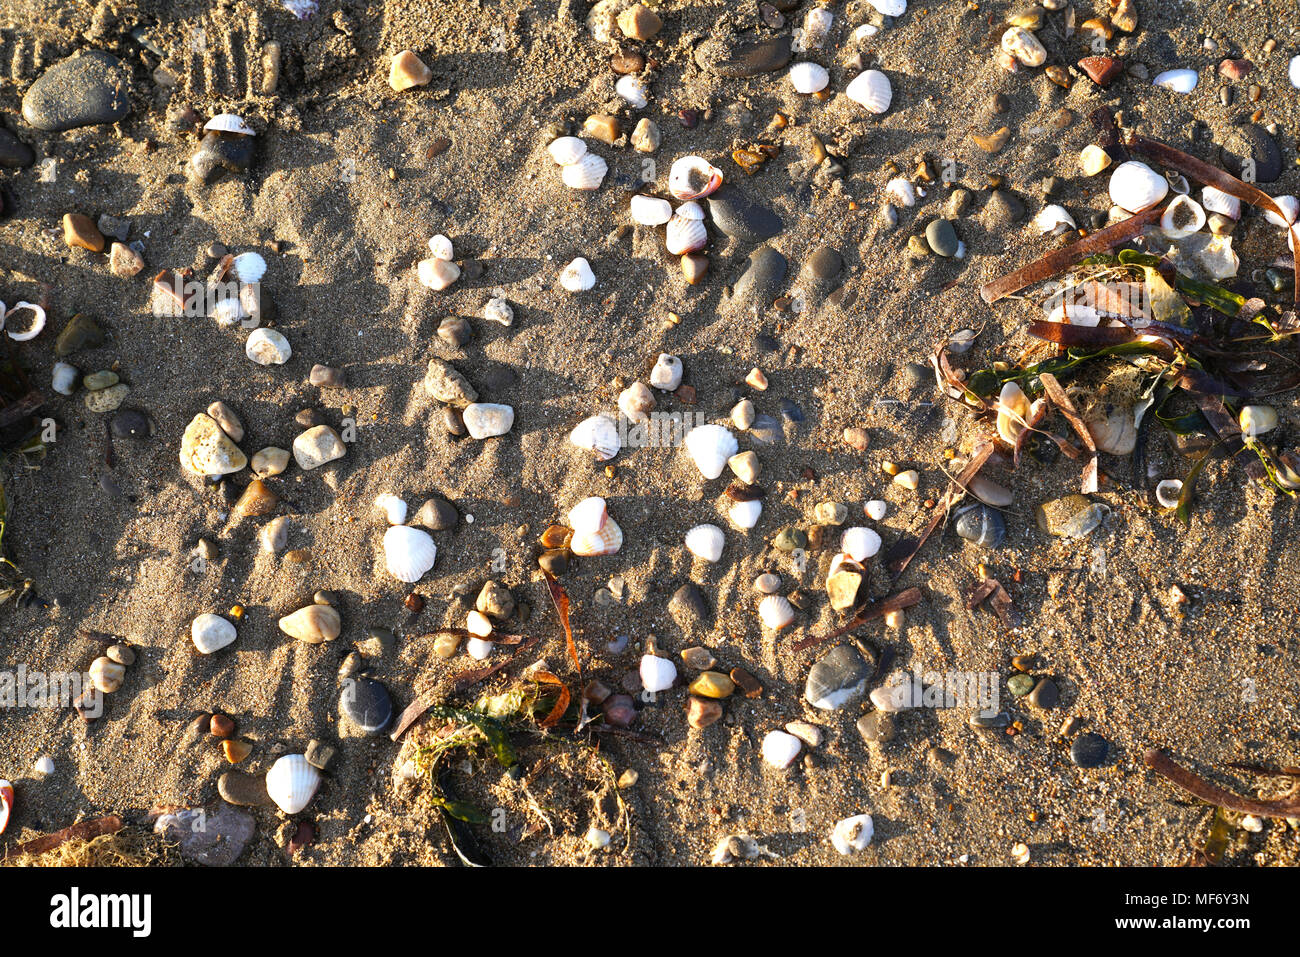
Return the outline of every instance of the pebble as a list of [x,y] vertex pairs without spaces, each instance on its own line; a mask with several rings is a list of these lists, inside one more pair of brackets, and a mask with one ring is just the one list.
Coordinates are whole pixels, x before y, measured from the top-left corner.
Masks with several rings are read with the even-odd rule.
[[690,727],[697,730],[702,730],[717,722],[723,716],[723,706],[717,701],[692,695],[688,697],[686,712],[687,721]]
[[967,722],[970,727],[981,730],[996,730],[1008,727],[1010,723],[1010,717],[1004,711],[991,715],[987,715],[979,711],[973,711],[969,717]]
[[783,398],[780,403],[780,410],[783,417],[788,421],[795,424],[801,423],[805,420],[805,416],[801,408],[792,400],[788,398]]
[[823,733],[821,728],[809,722],[803,721],[791,721],[785,725],[785,730],[799,739],[810,748],[819,747],[823,740]]
[[210,717],[209,724],[209,733],[213,736],[220,739],[225,739],[231,737],[235,730],[235,723],[230,717],[222,714],[214,714]]
[[862,697],[875,666],[874,662],[869,664],[856,649],[848,645],[840,645],[816,662],[810,670],[805,687],[805,697],[814,707],[824,710],[838,710]]
[[356,728],[369,735],[377,734],[387,727],[393,716],[393,706],[386,688],[380,682],[364,677],[352,677],[345,681],[340,696],[340,711]]
[[991,134],[970,133],[970,138],[980,149],[989,154],[996,154],[1006,145],[1010,137],[1010,130],[1005,125]]
[[253,455],[251,462],[251,468],[254,474],[260,478],[271,477],[283,473],[287,467],[290,459],[290,451],[275,447],[267,447],[260,450]]
[[729,676],[735,684],[747,698],[758,698],[762,692],[762,686],[758,679],[748,671],[739,667],[735,667],[729,672]]
[[1106,761],[1109,754],[1110,745],[1106,739],[1095,733],[1089,732],[1081,735],[1075,739],[1070,748],[1070,758],[1075,765],[1082,768],[1094,768],[1102,766]]
[[440,322],[436,333],[443,341],[456,348],[461,348],[473,339],[473,328],[467,320],[461,317],[447,317]]
[[[1223,141],[1220,151],[1220,165],[1234,176],[1262,183],[1272,183],[1280,177],[1283,166],[1283,158],[1276,142],[1264,128],[1256,124],[1231,127]],[[1244,163],[1248,158],[1254,162],[1253,178],[1248,175]]]
[[1012,225],[1024,219],[1026,212],[1024,204],[1016,197],[1005,190],[997,189],[992,192],[978,218],[986,232],[997,233],[1006,230]]
[[962,511],[958,516],[955,525],[957,534],[964,539],[985,548],[996,548],[1001,544],[1005,536],[1005,523],[999,511],[983,505],[979,505]]
[[326,388],[340,388],[346,386],[346,379],[344,371],[321,364],[314,364],[309,373],[309,385]]
[[106,242],[105,238],[88,216],[76,213],[68,213],[62,218],[63,237],[65,244],[70,248],[80,248],[95,252],[102,252]]
[[733,287],[734,297],[739,303],[766,308],[772,304],[785,278],[788,264],[785,257],[771,246],[760,246],[749,255],[747,268]]
[[668,609],[683,627],[694,624],[707,625],[710,618],[708,604],[701,590],[693,583],[688,583],[679,587],[674,593]]
[[317,409],[307,408],[296,413],[294,420],[296,425],[304,429],[309,429],[318,426],[326,424],[326,420],[324,414]]
[[230,804],[242,806],[268,806],[274,804],[267,791],[264,776],[250,774],[240,770],[231,770],[222,774],[218,780],[218,792],[221,798]]
[[643,153],[651,153],[658,149],[662,141],[662,134],[658,126],[648,118],[642,118],[637,124],[630,137],[630,142],[634,149]]
[[393,57],[390,66],[388,81],[393,90],[400,93],[415,87],[427,85],[432,78],[432,71],[412,50],[405,50]]
[[707,40],[695,48],[694,58],[699,66],[706,71],[728,78],[743,78],[781,69],[789,63],[792,54],[791,37],[786,35],[763,40],[748,40],[736,37],[719,37]]
[[1035,516],[1040,529],[1051,536],[1073,538],[1086,536],[1098,527],[1109,512],[1109,507],[1101,503],[1094,503],[1078,493],[1045,502],[1035,508]]
[[31,165],[35,159],[35,154],[31,147],[9,131],[0,126],[0,167],[9,168],[23,168]]
[[932,251],[938,255],[948,258],[953,257],[958,251],[958,241],[956,233],[950,221],[944,218],[937,218],[929,223],[926,229],[926,240]]
[[123,383],[96,391],[87,392],[84,398],[85,407],[91,412],[100,413],[116,410],[126,398],[130,391],[129,387]]
[[[225,403],[221,401],[214,401],[207,409],[207,414],[214,419],[231,440],[236,443],[242,440],[244,436],[244,428],[235,412]],[[87,381],[87,388],[96,388]]]
[[338,611],[330,605],[310,604],[278,619],[278,626],[281,631],[293,638],[311,644],[318,644],[336,639],[341,632],[341,618]]
[[1059,705],[1060,695],[1057,685],[1050,678],[1043,678],[1034,687],[1027,699],[1032,706],[1046,710],[1053,709]]
[[211,417],[200,412],[191,421],[182,436],[180,458],[181,465],[192,474],[200,476],[217,476],[237,472],[247,465],[247,457],[229,438]]
[[785,769],[792,764],[802,749],[803,743],[796,737],[786,732],[774,730],[768,733],[762,741],[761,750],[764,761],[774,768]]
[[843,269],[843,257],[835,250],[827,246],[820,246],[807,260],[802,271],[805,276],[812,279],[823,281],[829,281],[835,279]]
[[730,696],[735,690],[735,684],[729,676],[720,672],[712,671],[706,671],[698,676],[689,686],[689,690],[694,694],[705,698],[720,699]]
[[784,224],[776,213],[754,200],[734,186],[725,185],[706,199],[709,216],[715,227],[728,236],[745,243],[759,242],[774,237],[783,231]]
[[252,162],[255,148],[255,136],[223,133],[214,130],[204,134],[195,153],[191,156],[186,169],[187,176],[192,182],[207,184],[218,178],[223,171],[242,174]]
[[442,499],[434,497],[425,501],[415,515],[414,522],[432,530],[446,530],[456,526],[459,516],[454,506]]
[[137,251],[119,241],[111,244],[109,256],[109,267],[112,274],[122,278],[129,278],[138,274],[144,267],[144,260]]
[[832,845],[839,854],[846,856],[862,851],[869,846],[874,835],[874,825],[870,814],[861,814],[838,821],[832,831],[831,836]]
[[1022,697],[1030,693],[1034,686],[1034,680],[1031,675],[1020,673],[1010,677],[1007,682],[1008,691],[1014,696],[1018,697]]
[[807,549],[808,539],[806,533],[792,526],[787,526],[779,531],[773,539],[772,544],[778,550],[787,554],[799,549]]
[[652,38],[663,28],[663,21],[658,15],[641,3],[637,3],[620,14],[617,19],[618,26],[624,35],[630,38],[643,41]]
[[514,409],[508,405],[492,403],[472,403],[464,409],[462,415],[467,431],[472,438],[479,440],[504,435],[511,430],[514,420]]
[[335,748],[318,740],[312,739],[305,750],[304,756],[308,764],[322,771],[328,771],[336,756],[337,752]]
[[52,66],[28,88],[22,102],[23,118],[34,128],[48,132],[58,132],[74,128],[116,122],[124,118],[130,111],[130,74],[118,58],[102,51],[90,50]]
[[61,362],[56,362],[52,370],[52,388],[58,393],[69,397],[75,392],[80,375],[79,370],[67,363]]
[[187,808],[161,813],[154,824],[154,832],[170,844],[179,844],[181,855],[189,861],[211,867],[228,866],[236,861],[255,832],[256,824],[254,817],[248,812],[224,804],[211,809]]
[[312,470],[330,462],[342,458],[346,453],[346,446],[339,435],[331,426],[319,425],[304,432],[295,438],[292,444],[293,456],[299,467],[305,470]]
[[483,314],[484,320],[506,327],[512,326],[515,318],[513,307],[503,298],[496,297],[489,300],[484,307]]
[[650,372],[649,377],[650,385],[662,391],[673,392],[680,386],[683,375],[683,367],[680,358],[661,352]]
[[260,327],[253,330],[245,344],[245,353],[250,360],[262,366],[281,365],[288,361],[292,354],[292,349],[287,339],[276,330]]

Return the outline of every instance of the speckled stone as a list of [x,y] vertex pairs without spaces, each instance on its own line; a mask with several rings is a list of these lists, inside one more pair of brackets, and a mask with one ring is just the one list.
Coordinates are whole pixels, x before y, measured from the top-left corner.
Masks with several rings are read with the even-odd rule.
[[22,110],[24,119],[34,128],[48,132],[58,132],[74,128],[116,122],[130,113],[129,88],[130,74],[116,57],[102,51],[92,50],[54,65],[34,82],[23,97]]

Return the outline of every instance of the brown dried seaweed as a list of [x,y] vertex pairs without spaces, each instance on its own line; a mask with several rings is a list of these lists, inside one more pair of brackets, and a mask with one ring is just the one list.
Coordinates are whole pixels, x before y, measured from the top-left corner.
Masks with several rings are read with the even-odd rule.
[[580,678],[582,670],[571,628],[569,612],[570,602],[566,592],[550,572],[544,572],[549,592],[565,631],[568,651]]
[[1097,449],[1094,440],[1078,412],[1055,376],[1044,372],[1039,378],[1048,397],[1070,424],[1083,443],[1089,454],[1089,459],[1083,470],[1081,488],[1083,494],[1097,493],[1099,478],[1098,472],[1099,466]]
[[116,815],[109,815],[95,819],[80,822],[48,835],[40,837],[19,845],[14,849],[14,853],[20,855],[39,855],[54,849],[70,840],[78,839],[88,841],[100,836],[117,833],[124,825],[122,819]]
[[886,565],[896,578],[901,575],[919,550],[934,531],[946,518],[949,510],[956,502],[960,495],[965,494],[966,487],[970,481],[980,470],[993,452],[993,443],[985,438],[976,447],[967,465],[945,492],[935,509],[934,515],[917,540],[902,539],[891,548],[886,558]]
[[1270,801],[1261,801],[1240,796],[1216,785],[1176,763],[1163,752],[1157,749],[1148,749],[1144,755],[1144,763],[1158,774],[1205,802],[1230,811],[1262,817],[1285,818],[1300,816],[1300,785],[1295,786],[1284,797]]
[[855,629],[868,622],[891,612],[914,606],[922,600],[922,594],[918,588],[913,587],[869,604],[855,615],[849,622],[827,635],[809,637],[793,645],[793,650],[798,652],[826,641],[835,639]]

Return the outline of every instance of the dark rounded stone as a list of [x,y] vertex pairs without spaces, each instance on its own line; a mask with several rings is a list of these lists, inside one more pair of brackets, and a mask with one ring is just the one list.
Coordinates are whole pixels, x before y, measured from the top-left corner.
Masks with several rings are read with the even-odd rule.
[[707,624],[710,614],[707,602],[701,590],[693,583],[686,583],[676,590],[670,602],[670,610],[678,621],[684,624]]
[[806,277],[824,281],[828,281],[836,278],[843,268],[843,258],[837,251],[827,246],[822,246],[815,251],[806,262],[803,271]]
[[317,410],[313,409],[303,409],[295,415],[295,420],[296,424],[305,429],[312,428],[316,426],[326,424],[326,420],[323,414]]
[[1094,768],[1102,766],[1108,758],[1110,745],[1108,741],[1100,735],[1091,732],[1080,735],[1072,744],[1070,750],[1071,761],[1077,766],[1084,768]]
[[231,804],[246,806],[264,806],[274,804],[266,789],[264,775],[255,775],[239,770],[231,770],[222,774],[218,781],[218,791],[221,798]]
[[257,139],[250,135],[208,131],[200,142],[198,151],[190,158],[189,170],[192,178],[204,183],[212,182],[222,171],[242,173],[252,164]]
[[379,626],[375,626],[368,629],[366,633],[367,638],[376,641],[381,645],[381,654],[390,654],[395,647],[397,640],[396,634],[389,628]]
[[387,690],[380,682],[364,677],[351,677],[344,681],[340,697],[340,711],[360,730],[371,735],[380,733],[393,718],[393,706]]
[[104,332],[95,320],[82,314],[76,314],[60,333],[55,342],[55,354],[61,357],[65,357],[83,348],[95,348],[104,342]]
[[973,728],[984,730],[996,730],[1006,728],[1010,723],[1010,717],[1004,712],[1000,712],[990,715],[977,711],[972,713],[968,719],[968,725]]
[[838,710],[859,699],[865,694],[867,684],[874,669],[874,664],[869,665],[854,647],[840,644],[811,667],[805,686],[805,698],[816,707],[823,710]]
[[130,73],[116,57],[102,51],[92,50],[54,65],[35,81],[23,97],[22,110],[24,119],[34,128],[49,132],[57,132],[79,127],[117,122],[131,111],[128,96]]
[[785,278],[788,264],[786,258],[776,250],[768,246],[761,246],[753,251],[748,258],[748,267],[732,288],[735,300],[744,304],[751,304],[764,308],[772,304]]
[[463,436],[467,434],[467,429],[464,423],[462,414],[460,410],[450,406],[446,406],[443,411],[443,424],[449,434],[456,436]]
[[792,38],[788,35],[762,40],[749,40],[736,37],[724,37],[707,40],[695,49],[694,59],[701,68],[717,75],[732,78],[748,77],[782,68],[790,61],[792,54]]
[[869,743],[884,744],[892,740],[896,733],[896,720],[890,712],[873,711],[859,719],[856,724],[857,729],[863,740]]
[[937,218],[929,223],[926,229],[926,241],[933,252],[946,258],[954,257],[958,249],[958,238],[952,225],[947,219]]
[[1253,123],[1231,129],[1220,148],[1220,164],[1231,174],[1248,182],[1271,183],[1280,177],[1283,166],[1282,154],[1272,136],[1261,126]]
[[438,336],[444,341],[457,348],[464,346],[472,340],[474,333],[471,324],[465,319],[461,317],[446,317],[440,324],[437,331]]
[[1047,710],[1056,708],[1060,700],[1060,694],[1057,686],[1050,678],[1044,678],[1035,685],[1028,698],[1029,703],[1035,707]]
[[1021,200],[1005,190],[997,189],[992,192],[979,216],[980,223],[987,232],[994,233],[999,232],[1022,220],[1025,215],[1025,206]]
[[774,211],[758,203],[734,186],[725,185],[706,199],[710,219],[721,232],[742,242],[758,242],[774,237],[783,231],[784,224]]
[[958,515],[955,525],[957,534],[962,538],[982,547],[995,548],[1001,544],[1005,536],[1005,524],[1000,512],[985,505],[979,505],[964,510]]
[[425,501],[415,516],[415,522],[432,530],[446,530],[455,527],[459,518],[457,510],[451,504],[440,498],[434,497]]
[[0,127],[0,167],[11,168],[20,168],[29,166],[34,162],[35,156],[34,152],[30,146],[6,129]]
[[774,337],[765,333],[760,333],[755,336],[755,343],[759,349],[765,352],[772,352],[777,351],[780,347],[778,340]]
[[149,437],[151,433],[151,427],[148,417],[140,411],[128,408],[122,408],[117,410],[110,421],[110,427],[114,437],[121,438],[144,439]]
[[552,549],[544,552],[538,558],[539,567],[557,577],[561,576],[568,571],[568,555],[565,549]]

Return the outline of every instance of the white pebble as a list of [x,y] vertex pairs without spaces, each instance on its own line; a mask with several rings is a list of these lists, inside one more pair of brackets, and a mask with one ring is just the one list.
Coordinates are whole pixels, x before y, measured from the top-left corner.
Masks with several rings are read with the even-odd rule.
[[38,759],[35,764],[33,769],[36,774],[43,777],[53,774],[55,767],[53,760],[47,755]]
[[865,849],[871,842],[874,834],[874,825],[870,814],[861,814],[840,820],[835,826],[831,834],[831,841],[837,852],[846,856]]
[[787,768],[791,765],[802,749],[802,742],[795,736],[783,731],[775,730],[768,733],[763,740],[761,748],[763,759],[770,765],[779,769]]
[[888,506],[886,502],[882,500],[871,500],[866,503],[865,512],[870,519],[877,521],[882,520],[887,513]]

